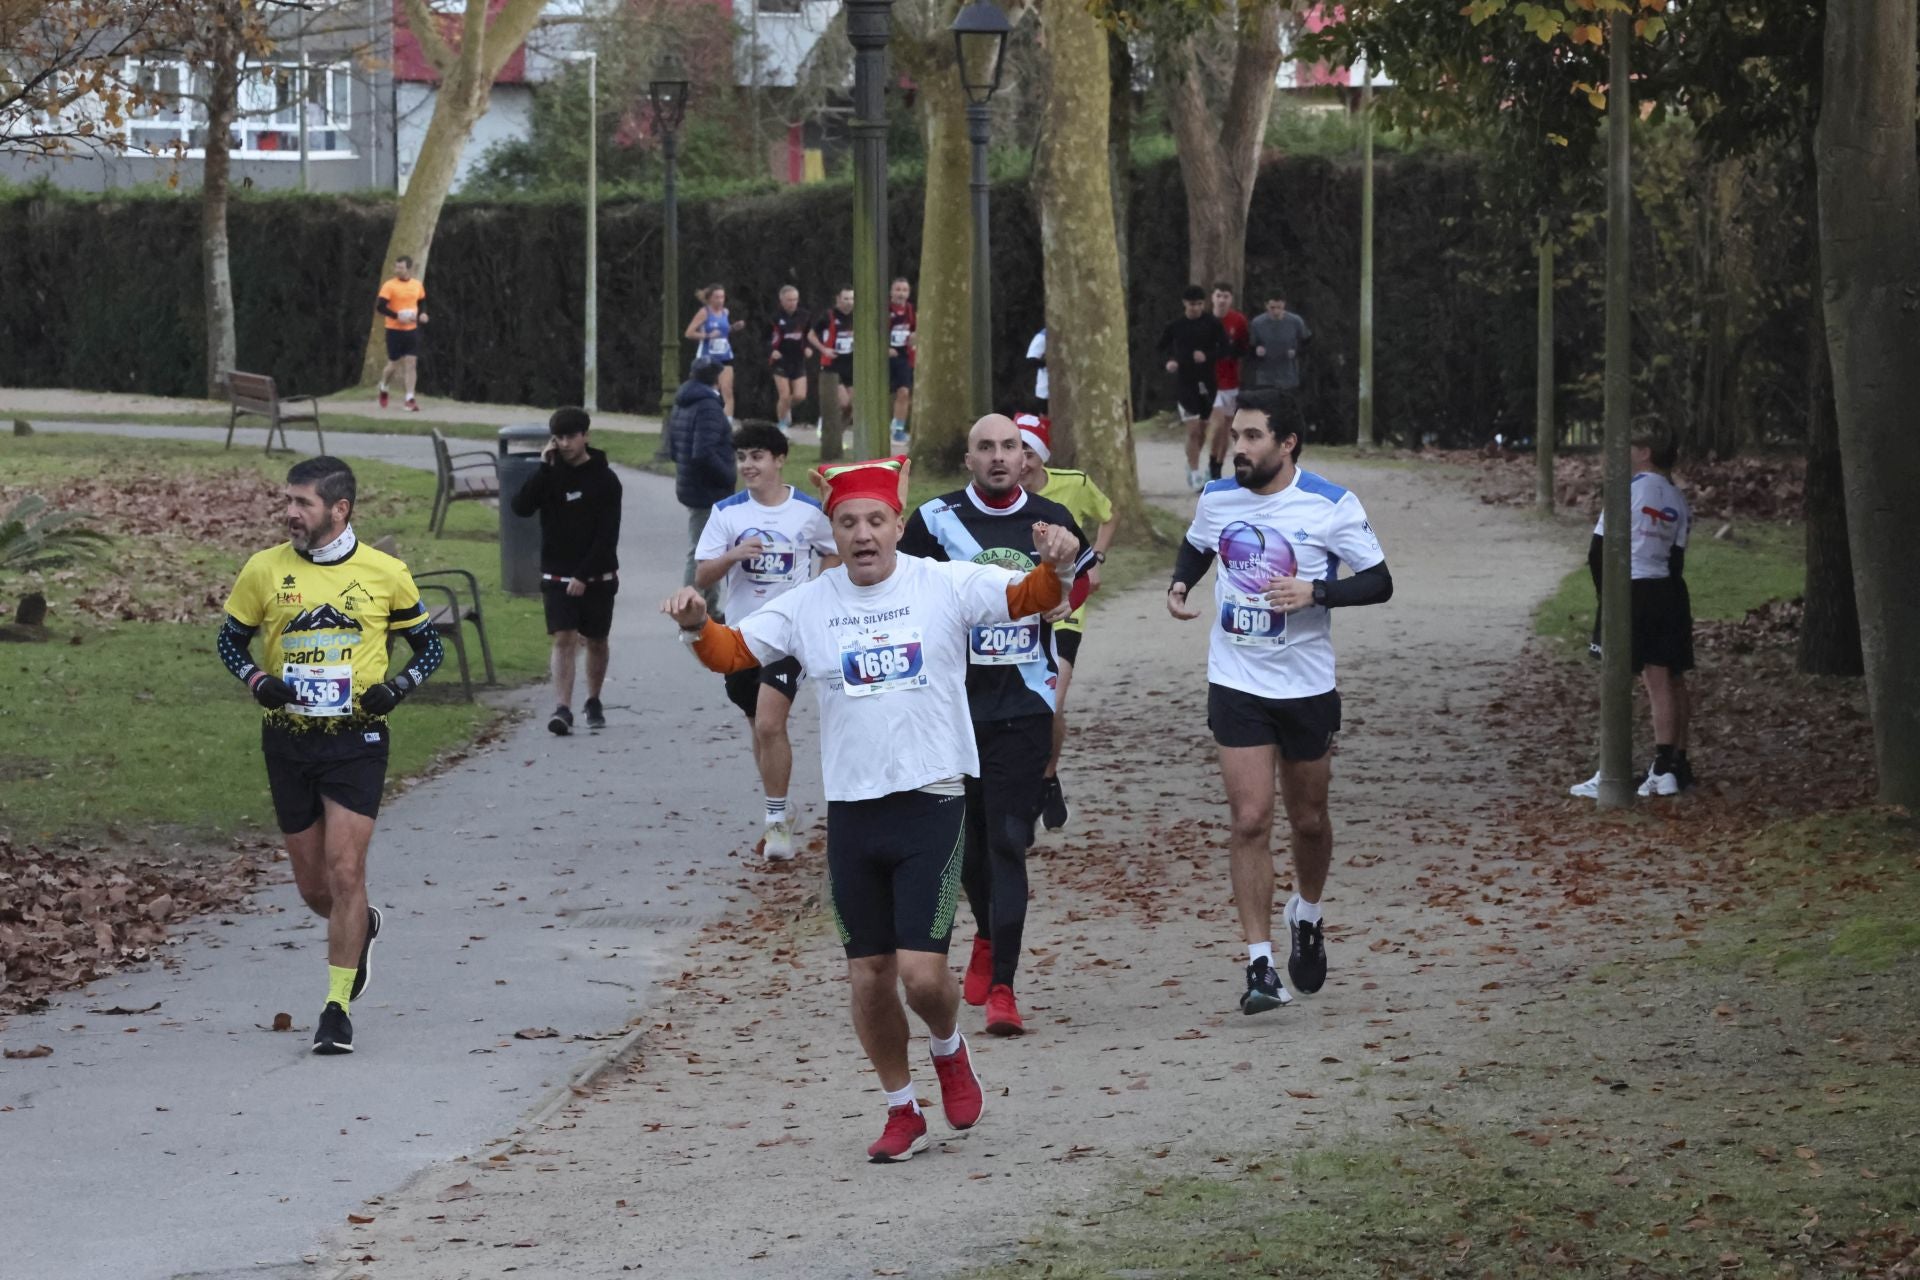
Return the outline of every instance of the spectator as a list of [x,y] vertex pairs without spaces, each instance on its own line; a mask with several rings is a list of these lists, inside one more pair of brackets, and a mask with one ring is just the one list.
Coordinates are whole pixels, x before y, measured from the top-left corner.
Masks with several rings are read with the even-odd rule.
[[[692,586],[696,565],[694,551],[715,504],[733,493],[737,476],[731,427],[717,386],[723,365],[704,356],[695,361],[690,379],[679,388],[667,432],[672,459],[676,468],[676,497],[689,513],[689,535],[683,583]],[[718,616],[718,584],[705,588],[709,616]]]

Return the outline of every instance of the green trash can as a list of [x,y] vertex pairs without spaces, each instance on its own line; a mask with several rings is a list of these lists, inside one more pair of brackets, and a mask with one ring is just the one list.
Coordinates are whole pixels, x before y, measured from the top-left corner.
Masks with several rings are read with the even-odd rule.
[[501,428],[498,433],[500,500],[500,541],[502,586],[509,595],[537,595],[541,590],[540,569],[541,534],[538,517],[519,517],[512,511],[512,499],[541,466],[540,453],[551,435],[544,424],[516,424]]

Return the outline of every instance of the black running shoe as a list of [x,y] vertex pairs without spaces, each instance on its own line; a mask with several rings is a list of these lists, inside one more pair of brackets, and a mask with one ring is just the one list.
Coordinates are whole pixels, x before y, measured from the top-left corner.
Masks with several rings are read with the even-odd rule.
[[1263,957],[1249,965],[1246,972],[1247,987],[1240,1000],[1241,1012],[1249,1015],[1280,1007],[1290,1002],[1291,998],[1280,982],[1277,974],[1267,959]]
[[1291,949],[1288,964],[1289,977],[1295,989],[1302,994],[1316,994],[1324,984],[1327,972],[1327,964],[1322,923],[1296,921],[1291,902],[1286,913],[1291,935]]
[[1686,757],[1680,756],[1674,760],[1674,773],[1682,791],[1692,789],[1696,784],[1696,778]]
[[563,736],[570,734],[574,721],[574,717],[569,707],[562,705],[557,707],[547,726],[550,732],[556,735]]
[[1057,776],[1045,777],[1040,817],[1047,830],[1058,830],[1065,826],[1071,817],[1071,810],[1065,799],[1061,784]]
[[597,698],[590,698],[585,701],[584,708],[587,727],[591,730],[598,730],[606,727],[606,719],[601,701]]
[[352,1026],[347,1014],[338,1003],[329,1001],[323,1010],[315,1033],[312,1052],[325,1055],[353,1053],[353,1035]]
[[368,905],[368,925],[349,999],[360,999],[369,982],[371,969],[370,959],[374,942],[379,935],[382,922],[382,914],[377,907]]

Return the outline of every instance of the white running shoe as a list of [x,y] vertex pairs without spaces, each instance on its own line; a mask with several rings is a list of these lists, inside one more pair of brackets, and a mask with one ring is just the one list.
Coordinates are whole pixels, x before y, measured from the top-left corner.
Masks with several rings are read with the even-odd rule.
[[791,860],[794,856],[792,828],[788,821],[768,824],[764,827],[762,846],[763,857],[770,862],[782,862]]
[[1600,773],[1596,772],[1592,777],[1582,783],[1576,784],[1569,788],[1569,794],[1577,798],[1598,799],[1601,779]]
[[1201,492],[1208,482],[1207,473],[1200,469],[1190,469],[1188,473],[1188,484],[1191,492]]
[[1658,773],[1651,766],[1646,776],[1640,785],[1637,794],[1642,797],[1665,796],[1673,796],[1679,794],[1681,787],[1677,776],[1674,772]]

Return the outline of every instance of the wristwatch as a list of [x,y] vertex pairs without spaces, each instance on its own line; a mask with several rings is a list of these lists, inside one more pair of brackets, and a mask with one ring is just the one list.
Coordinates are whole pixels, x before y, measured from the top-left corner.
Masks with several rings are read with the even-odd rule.
[[1092,560],[1094,564],[1099,565],[1106,563],[1107,556],[1105,552],[1097,550],[1092,551]]
[[1326,582],[1322,580],[1314,580],[1311,587],[1312,602],[1315,606],[1326,607]]
[[678,628],[678,637],[682,643],[692,646],[697,643],[705,628],[704,620],[701,627],[692,629]]

